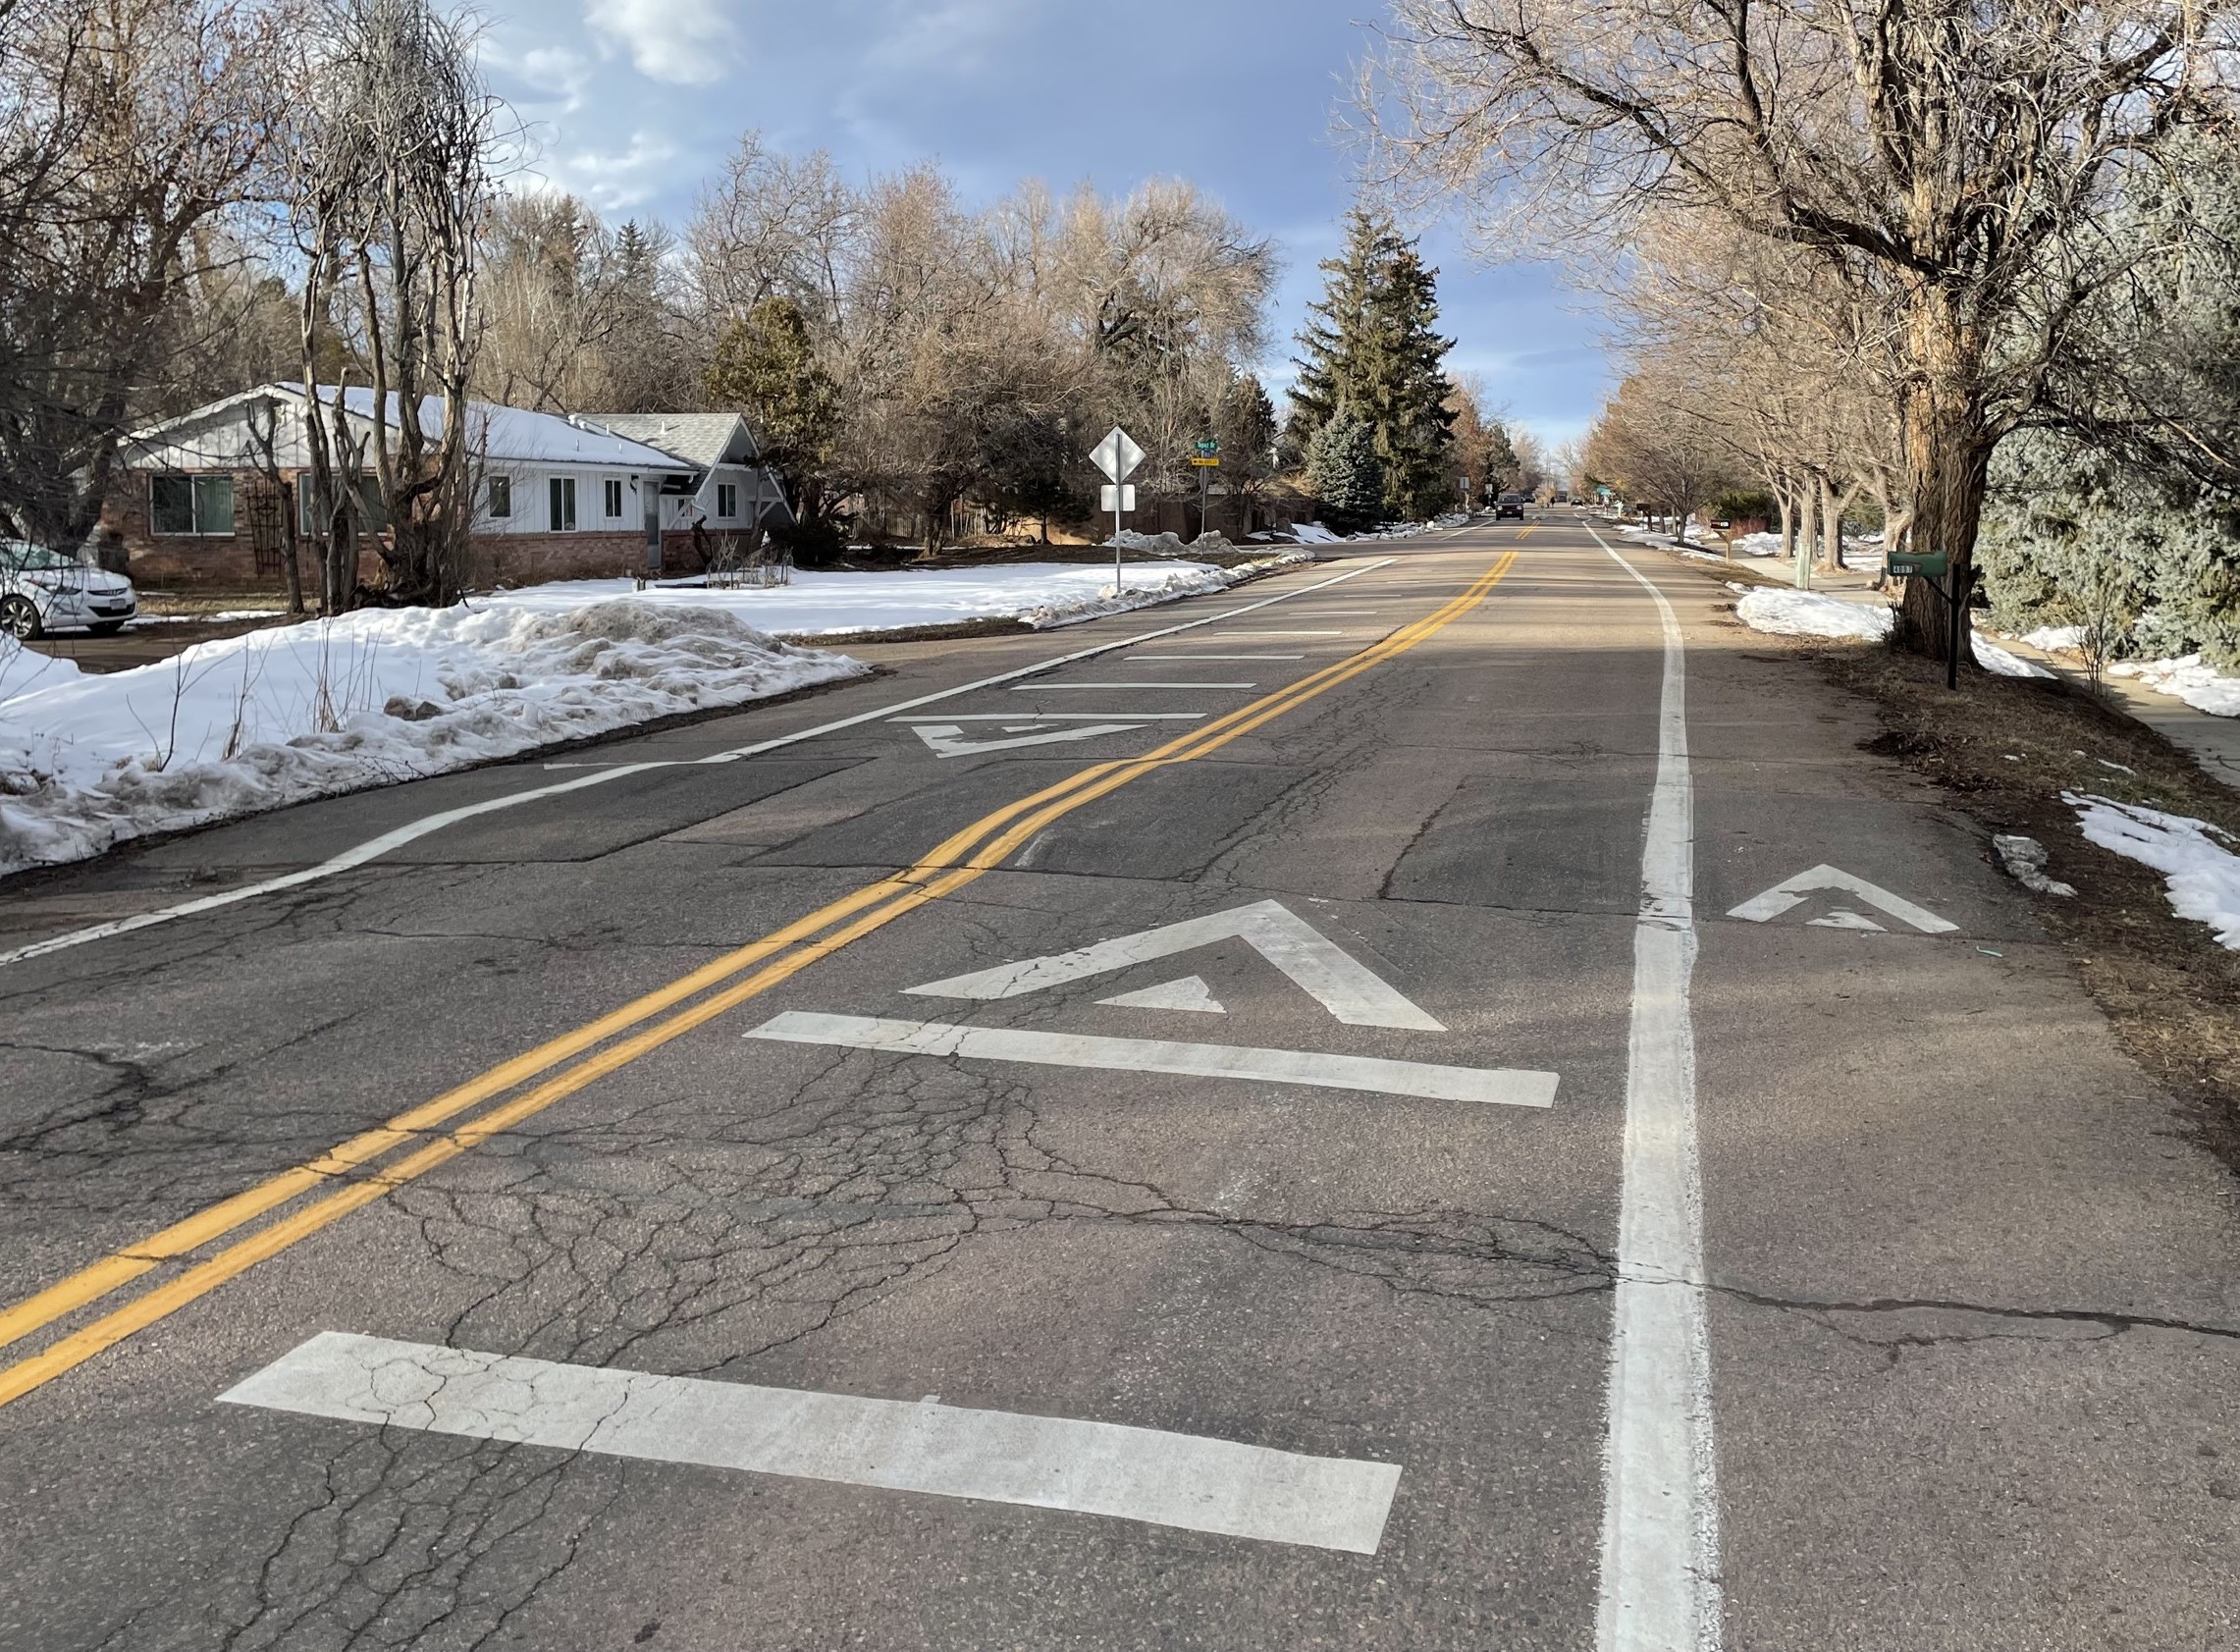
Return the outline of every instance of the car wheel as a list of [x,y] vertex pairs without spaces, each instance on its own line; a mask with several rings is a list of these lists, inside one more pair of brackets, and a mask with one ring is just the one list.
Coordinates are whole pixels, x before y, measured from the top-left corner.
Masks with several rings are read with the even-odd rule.
[[37,608],[29,599],[19,595],[12,595],[0,600],[0,631],[22,641],[33,640],[41,634],[42,628]]
[[121,620],[109,620],[89,623],[87,629],[91,635],[104,637],[119,634],[128,622]]

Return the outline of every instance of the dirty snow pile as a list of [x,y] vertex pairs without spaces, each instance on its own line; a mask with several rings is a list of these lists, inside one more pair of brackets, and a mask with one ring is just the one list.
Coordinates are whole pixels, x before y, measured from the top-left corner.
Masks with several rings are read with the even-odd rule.
[[0,873],[95,855],[126,838],[198,826],[318,797],[437,773],[685,712],[731,706],[868,671],[848,657],[774,642],[730,612],[613,600],[550,613],[518,607],[372,611],[199,644],[164,663],[96,675],[8,646],[0,656]]
[[[1737,616],[1752,629],[1772,634],[1814,636],[1843,639],[1879,640],[1888,636],[1893,624],[1893,610],[1880,604],[1852,604],[1819,592],[1781,588],[1762,587],[1751,590],[1736,606]],[[1971,636],[1978,665],[1988,671],[2004,676],[2050,678],[2054,674],[2012,654],[1975,633]]]
[[2108,675],[2136,678],[2150,688],[2174,696],[2198,710],[2217,717],[2240,717],[2240,677],[2227,674],[2204,664],[2199,653],[2168,660],[2124,663],[2109,666]]
[[2113,801],[2098,795],[2063,792],[2063,800],[2078,811],[2081,829],[2088,840],[2164,874],[2170,905],[2178,917],[2210,924],[2223,947],[2240,951],[2240,859],[2226,846],[2232,839],[2218,827],[2199,820]]
[[1126,563],[1121,594],[1116,600],[1109,563],[1026,562],[972,567],[863,572],[797,571],[785,587],[710,590],[697,581],[636,588],[629,579],[563,581],[497,593],[485,602],[507,609],[549,612],[573,609],[594,601],[625,597],[666,608],[716,609],[778,637],[805,639],[992,620],[1014,620],[1040,628],[1219,591],[1268,567],[1307,559],[1294,551],[1228,570],[1196,560]]
[[1731,543],[1736,555],[1750,557],[1771,557],[1783,555],[1785,550],[1781,533],[1766,531],[1737,536]]

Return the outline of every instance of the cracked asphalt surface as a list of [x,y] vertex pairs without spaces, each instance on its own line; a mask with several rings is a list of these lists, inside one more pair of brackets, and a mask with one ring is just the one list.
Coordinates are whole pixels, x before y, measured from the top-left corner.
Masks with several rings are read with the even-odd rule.
[[[1490,597],[1430,637],[1211,751],[1081,801],[982,873],[319,1228],[0,1408],[0,1648],[1023,1650],[1584,1648],[1594,1644],[1613,1268],[1643,818],[1656,770],[1660,634],[1650,600],[1577,523],[1560,516],[1358,553],[1219,596],[1042,635],[859,649],[885,676],[567,757],[679,765],[459,825],[337,879],[0,969],[0,1307],[32,1295],[919,859],[983,816],[1186,730],[1172,719],[1079,743],[940,758],[906,724],[878,720],[734,765],[691,759],[1292,590],[1296,598],[1158,644],[1162,654],[1299,653],[1299,662],[1093,661],[945,703],[975,740],[1042,713],[1230,713],[1422,618],[1517,551]],[[1700,952],[1693,992],[1727,1645],[1761,1652],[2111,1648],[2217,1652],[2240,1643],[2240,1232],[2231,1186],[2126,1058],[1972,827],[1912,777],[1860,750],[1868,714],[1779,659],[1755,655],[1717,586],[1652,553],[1627,553],[1678,609],[1686,643]],[[437,1434],[218,1403],[218,1395],[326,1330],[576,1364],[1116,1423],[1403,1467],[1379,1550],[1356,1555],[1082,1514]],[[746,1032],[789,1011],[1555,1072],[1550,1110],[1273,1084],[749,1040]],[[309,865],[409,819],[542,782],[525,763],[318,803],[0,886],[0,947]],[[1442,1023],[1442,1033],[1342,1024],[1241,941],[987,1003],[911,996],[908,987],[1270,899],[1282,903]],[[1815,927],[1825,901],[1761,926],[1720,914],[1822,862],[1857,874],[1951,920],[1951,935]],[[30,1332],[0,1357],[21,1359],[217,1254],[232,1231]],[[1107,1004],[1194,973],[1224,1015]],[[1250,692],[1062,685],[1253,679]]]

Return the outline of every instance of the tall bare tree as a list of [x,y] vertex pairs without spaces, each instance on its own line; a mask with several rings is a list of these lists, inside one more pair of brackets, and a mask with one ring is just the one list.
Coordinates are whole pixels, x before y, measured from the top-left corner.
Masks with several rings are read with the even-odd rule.
[[[356,410],[341,385],[308,407],[316,535],[322,543],[323,601],[336,613],[354,602],[357,534],[378,527],[390,597],[406,602],[449,602],[461,589],[474,515],[473,447],[467,398],[483,324],[477,287],[480,246],[491,202],[490,166],[505,110],[481,81],[470,27],[424,0],[331,0],[312,50],[310,126],[300,152],[293,215],[306,265],[301,336],[307,382],[321,354],[320,323],[337,323],[366,371],[368,396]],[[378,521],[369,521],[361,480],[368,460],[378,492]]]
[[[1912,542],[1947,554],[1968,578],[1992,451],[2021,421],[2045,415],[2081,307],[2128,269],[2139,251],[2103,229],[2123,170],[2168,161],[2190,126],[2230,119],[2236,0],[1398,0],[1382,83],[1370,90],[1395,174],[1426,187],[1467,190],[1483,223],[1524,207],[1542,227],[1602,235],[1632,226],[1645,206],[1700,211],[1816,255],[1840,277],[1885,293],[1895,320]],[[1915,651],[1942,655],[1947,644],[1927,591],[1909,590],[1897,638]]]

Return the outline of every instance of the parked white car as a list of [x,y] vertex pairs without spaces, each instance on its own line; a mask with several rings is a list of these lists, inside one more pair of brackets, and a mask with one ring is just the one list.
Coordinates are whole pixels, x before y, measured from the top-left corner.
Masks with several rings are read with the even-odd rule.
[[98,636],[116,633],[136,613],[136,595],[130,580],[48,549],[18,540],[0,538],[0,632],[25,641],[52,630],[83,628]]

